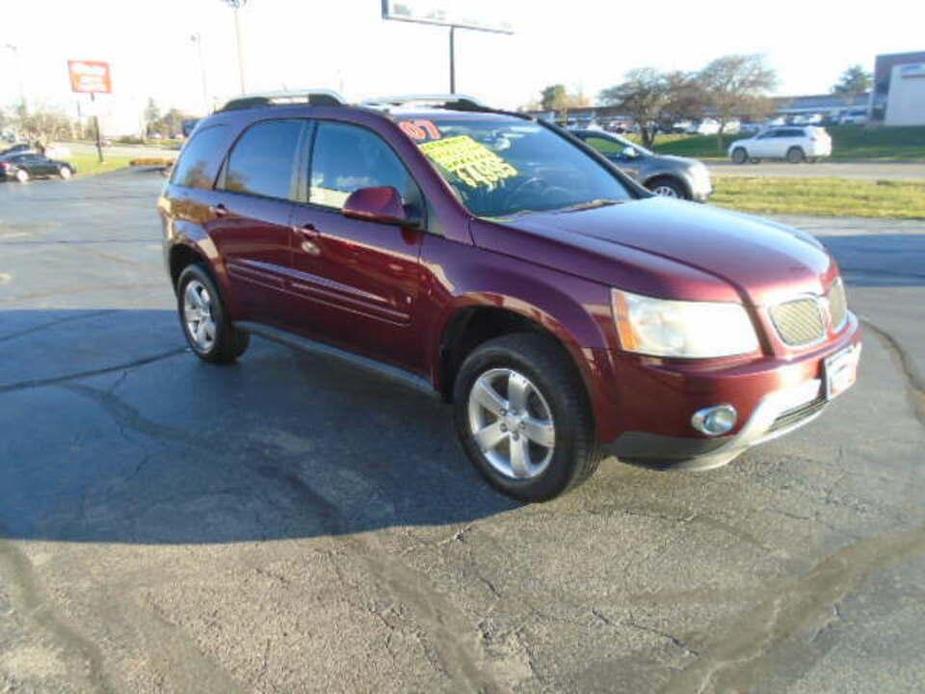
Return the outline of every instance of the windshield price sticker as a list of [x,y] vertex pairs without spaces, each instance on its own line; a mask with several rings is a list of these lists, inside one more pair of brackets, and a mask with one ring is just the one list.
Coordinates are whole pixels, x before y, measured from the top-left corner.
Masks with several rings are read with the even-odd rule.
[[428,158],[458,178],[466,185],[472,188],[484,187],[493,188],[495,184],[505,179],[517,176],[518,170],[482,144],[467,135],[461,135],[421,144],[420,148]]
[[438,127],[431,120],[415,120],[413,121],[400,121],[399,126],[408,137],[417,142],[423,141],[428,139],[433,140],[441,139],[442,135]]

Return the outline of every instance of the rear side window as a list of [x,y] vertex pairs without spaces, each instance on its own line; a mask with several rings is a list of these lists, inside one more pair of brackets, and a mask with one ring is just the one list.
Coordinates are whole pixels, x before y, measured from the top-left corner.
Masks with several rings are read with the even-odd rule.
[[420,196],[417,187],[404,165],[393,151],[379,136],[364,128],[340,123],[324,122],[319,124],[312,155],[309,202],[327,207],[342,208],[350,193],[365,187],[391,186],[397,189],[406,203],[413,206],[419,204]]
[[219,156],[226,137],[225,126],[217,125],[197,131],[189,142],[185,146],[182,154],[174,168],[171,182],[176,185],[194,188],[212,189],[214,173],[210,176],[210,171],[214,172],[214,163]]
[[234,192],[284,199],[295,198],[295,163],[298,156],[299,143],[304,121],[298,120],[271,120],[259,122],[247,129],[239,139],[230,153],[224,176],[224,189]]

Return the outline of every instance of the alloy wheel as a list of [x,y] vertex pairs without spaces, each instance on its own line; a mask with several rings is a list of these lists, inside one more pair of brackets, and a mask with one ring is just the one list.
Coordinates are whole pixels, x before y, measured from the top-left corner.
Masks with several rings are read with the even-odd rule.
[[468,416],[471,435],[487,461],[498,472],[508,478],[518,480],[536,478],[544,472],[552,460],[555,448],[556,434],[551,408],[538,388],[523,374],[508,368],[493,368],[480,375],[471,388],[468,400]]
[[206,286],[201,282],[194,279],[187,284],[184,293],[184,303],[183,307],[184,319],[188,335],[199,351],[206,352],[210,351],[215,344],[216,332],[216,326],[212,311],[212,298]]

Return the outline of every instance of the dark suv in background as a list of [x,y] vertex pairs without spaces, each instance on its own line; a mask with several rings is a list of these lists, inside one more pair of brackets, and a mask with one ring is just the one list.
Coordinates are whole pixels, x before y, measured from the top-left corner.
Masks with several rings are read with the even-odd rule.
[[833,258],[810,236],[779,225],[701,205],[653,196],[587,144],[555,127],[519,114],[500,112],[463,97],[395,98],[354,106],[327,92],[240,98],[196,125],[158,202],[164,224],[166,260],[183,329],[192,350],[205,362],[231,362],[246,350],[251,333],[340,356],[450,400],[463,449],[486,478],[505,493],[524,500],[549,499],[588,478],[606,452],[632,462],[671,467],[708,468],[727,463],[751,446],[804,424],[854,381],[860,348],[859,323],[846,307],[844,288]]

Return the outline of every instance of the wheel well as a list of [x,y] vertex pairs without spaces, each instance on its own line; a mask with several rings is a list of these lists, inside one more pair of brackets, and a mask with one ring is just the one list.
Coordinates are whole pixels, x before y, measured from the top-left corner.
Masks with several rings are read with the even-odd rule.
[[187,245],[176,245],[171,249],[169,257],[169,264],[172,286],[176,289],[177,282],[181,273],[188,265],[200,262],[204,260],[203,256]]
[[577,368],[571,355],[559,339],[548,330],[536,322],[519,314],[503,309],[488,307],[474,307],[461,310],[451,321],[444,333],[440,348],[439,361],[440,390],[443,397],[448,402],[452,400],[453,389],[456,376],[467,356],[480,345],[487,341],[506,334],[527,332],[547,336],[561,349],[568,362]]

